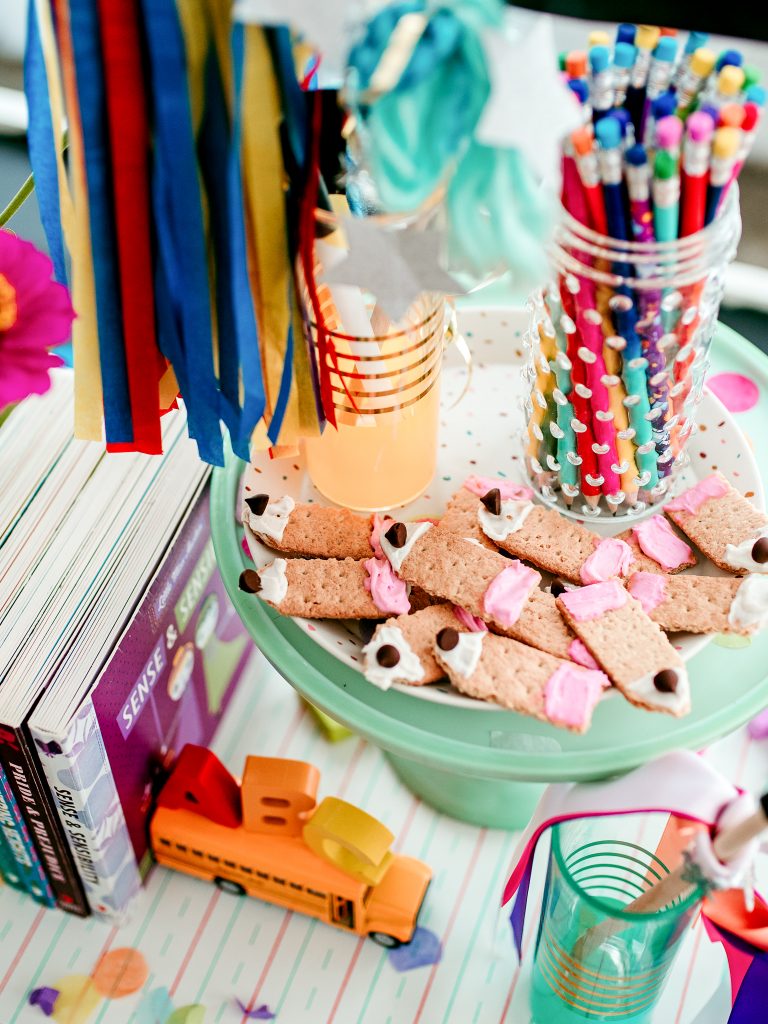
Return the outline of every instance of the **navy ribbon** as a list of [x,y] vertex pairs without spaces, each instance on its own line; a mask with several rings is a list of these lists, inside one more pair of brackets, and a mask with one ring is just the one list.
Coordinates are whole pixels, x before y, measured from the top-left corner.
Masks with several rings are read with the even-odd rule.
[[[154,140],[153,196],[156,232],[172,316],[167,309],[160,317],[160,344],[165,355],[172,361],[187,409],[190,435],[196,439],[201,458],[210,463],[223,466],[224,454],[219,418],[219,394],[213,364],[210,292],[207,250],[198,177],[198,166],[187,80],[185,45],[174,0],[141,0],[151,75],[151,92],[154,115]],[[177,324],[178,342],[169,334],[169,321]]]

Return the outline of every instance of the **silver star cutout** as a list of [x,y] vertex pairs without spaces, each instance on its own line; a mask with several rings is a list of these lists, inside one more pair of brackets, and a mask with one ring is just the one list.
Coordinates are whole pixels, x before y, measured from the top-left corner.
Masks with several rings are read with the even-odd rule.
[[425,292],[437,292],[447,294],[460,294],[465,290],[454,277],[442,269],[439,263],[440,253],[443,246],[443,233],[433,230],[385,230],[370,219],[349,217],[342,220],[342,227],[347,237],[349,252],[345,259],[321,275],[321,279],[330,284],[353,285],[371,292],[391,319],[398,321],[418,296]]

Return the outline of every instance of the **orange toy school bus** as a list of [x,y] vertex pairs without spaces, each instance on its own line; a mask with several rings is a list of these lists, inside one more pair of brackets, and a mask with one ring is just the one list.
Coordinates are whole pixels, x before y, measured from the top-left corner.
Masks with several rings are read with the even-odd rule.
[[187,744],[160,793],[150,826],[150,842],[158,863],[212,882],[225,891],[253,896],[371,938],[388,947],[410,942],[431,876],[431,869],[420,861],[391,852],[392,835],[380,822],[346,802],[330,796],[315,806],[319,772],[309,763],[273,758],[248,757],[241,786],[208,749]]

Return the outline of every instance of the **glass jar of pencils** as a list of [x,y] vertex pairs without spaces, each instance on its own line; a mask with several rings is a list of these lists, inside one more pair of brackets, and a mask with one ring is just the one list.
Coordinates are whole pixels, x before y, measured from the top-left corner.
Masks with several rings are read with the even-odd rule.
[[[628,815],[618,819],[612,817],[581,819],[554,825],[546,884],[532,972],[531,993],[532,1019],[538,1024],[648,1024],[688,928],[696,916],[704,893],[699,887],[687,887],[684,894],[659,911],[634,913],[630,904],[677,866],[682,857],[675,830],[664,831],[664,815]],[[658,844],[645,841],[642,830],[654,830],[661,836]]]
[[686,446],[696,427],[696,412],[708,367],[708,354],[723,293],[726,267],[735,255],[741,229],[737,184],[732,184],[714,221],[700,231],[669,241],[628,241],[597,233],[563,209],[549,252],[551,281],[530,300],[531,319],[526,338],[528,358],[524,372],[525,464],[532,485],[543,501],[577,517],[622,516],[633,518],[673,495],[677,472],[687,464]]

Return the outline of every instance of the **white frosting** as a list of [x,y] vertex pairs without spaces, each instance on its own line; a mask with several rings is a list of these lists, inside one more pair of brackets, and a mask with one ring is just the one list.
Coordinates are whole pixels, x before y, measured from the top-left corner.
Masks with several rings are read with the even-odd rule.
[[768,536],[768,526],[760,528],[738,545],[727,545],[724,554],[724,561],[731,567],[738,570],[746,570],[756,573],[768,573],[768,563],[758,563],[753,559],[751,554],[753,546],[758,539]]
[[458,634],[458,644],[452,649],[447,651],[440,649],[435,640],[435,656],[439,663],[445,666],[451,676],[456,675],[464,679],[469,678],[474,672],[479,661],[486,632],[469,632]]
[[677,688],[675,692],[662,692],[655,687],[653,680],[657,672],[647,674],[632,682],[624,688],[628,696],[651,707],[677,715],[685,715],[690,709],[690,689],[688,676],[684,667],[678,665],[673,668],[678,677]]
[[394,571],[398,573],[403,562],[409,555],[416,540],[432,527],[432,523],[426,522],[406,524],[406,541],[402,548],[395,548],[387,538],[385,534],[381,534],[380,541],[383,552],[388,559]]
[[253,532],[276,542],[281,542],[291,513],[295,506],[294,500],[290,496],[286,495],[275,501],[268,503],[262,515],[256,515],[246,504],[245,509],[248,517],[244,516]]
[[512,533],[519,531],[533,508],[533,503],[527,500],[520,500],[506,499],[500,502],[500,512],[499,516],[492,514],[482,503],[478,509],[478,521],[486,536],[497,542],[502,542]]
[[740,629],[747,628],[762,629],[768,627],[768,576],[755,574],[751,574],[743,580],[736,593],[729,612],[729,624]]
[[278,607],[285,597],[288,589],[288,584],[286,572],[287,560],[278,558],[263,569],[258,570],[261,586],[257,595],[270,604]]
[[[407,642],[400,628],[392,625],[384,625],[379,627],[370,642],[362,649],[364,657],[364,666],[363,673],[367,680],[383,690],[387,690],[392,684],[397,682],[418,683],[423,679],[424,671],[419,658]],[[385,645],[390,645],[396,648],[401,656],[397,664],[391,667],[386,667],[379,664],[375,654]]]

